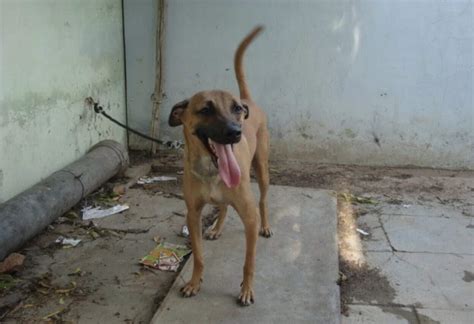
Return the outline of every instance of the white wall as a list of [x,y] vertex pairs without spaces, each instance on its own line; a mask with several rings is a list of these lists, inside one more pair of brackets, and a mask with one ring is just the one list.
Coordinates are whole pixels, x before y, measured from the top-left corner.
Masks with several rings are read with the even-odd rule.
[[254,97],[269,115],[272,138],[272,153],[274,157],[293,158],[323,162],[374,165],[410,165],[451,168],[474,168],[473,143],[473,1],[381,1],[269,1],[221,1],[215,0],[193,1],[167,1],[164,55],[164,100],[162,108],[162,137],[181,137],[181,131],[165,125],[172,105],[200,90],[212,88],[223,88],[238,92],[232,67],[233,54],[238,42],[255,24],[264,24],[267,30],[251,47],[246,55],[247,74]]
[[8,199],[80,157],[93,145],[103,139],[113,139],[125,143],[125,131],[84,107],[84,100],[88,95],[99,101],[107,111],[120,120],[125,121],[122,15],[121,0],[50,0],[46,1],[24,0],[0,0],[0,203]]
[[[129,126],[133,128],[138,129],[146,134],[150,134],[151,120],[153,113],[153,106],[152,95],[154,91],[155,83],[156,35],[156,26],[158,17],[158,0],[124,0],[124,18],[126,65],[127,79],[127,97],[128,119]],[[150,142],[134,135],[130,133],[130,147],[137,149],[149,149],[151,144]]]

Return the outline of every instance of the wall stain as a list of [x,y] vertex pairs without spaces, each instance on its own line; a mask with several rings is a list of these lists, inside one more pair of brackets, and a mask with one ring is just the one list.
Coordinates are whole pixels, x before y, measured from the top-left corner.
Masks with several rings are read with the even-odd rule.
[[469,271],[465,270],[464,273],[463,281],[470,283],[470,282],[474,281],[474,273],[473,273]]
[[311,118],[311,114],[308,110],[303,116],[302,112],[298,117],[298,118],[295,122],[295,129],[302,138],[306,140],[310,140],[314,138],[313,135],[310,134],[311,132],[312,123]]
[[379,137],[375,134],[375,132],[372,133],[373,139],[375,144],[381,148],[381,145]]
[[91,89],[99,89],[102,91],[107,88],[107,87],[117,83],[123,83],[123,79],[117,76],[113,81],[109,79],[100,81],[89,86],[91,87],[84,87],[79,91],[72,93],[67,89],[63,90],[52,90],[44,94],[36,92],[27,92],[18,99],[7,98],[1,101],[0,102],[1,111],[3,116],[0,119],[0,126],[5,126],[10,123],[17,123],[22,129],[29,122],[35,120],[35,116],[42,114],[56,107],[61,102],[65,102],[69,105],[78,102],[82,102],[86,97],[91,95]]
[[357,137],[357,135],[352,129],[348,128],[347,128],[345,129],[344,130],[344,134],[346,137],[353,138]]

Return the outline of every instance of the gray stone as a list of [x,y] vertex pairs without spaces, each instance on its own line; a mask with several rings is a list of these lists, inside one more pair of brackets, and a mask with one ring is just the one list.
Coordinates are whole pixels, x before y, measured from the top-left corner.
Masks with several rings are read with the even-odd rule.
[[438,308],[456,310],[474,310],[474,292],[472,284],[464,281],[465,271],[474,272],[474,256],[465,255],[418,253],[406,253],[366,252],[368,265],[381,269],[381,274],[387,277],[391,285],[396,291],[396,296],[392,303],[407,305],[413,305],[425,308]]
[[471,220],[467,217],[443,218],[412,216],[387,216],[383,215],[381,219],[392,245],[396,250],[412,252],[452,253],[463,254],[474,254],[473,233],[471,228],[468,228]]
[[271,239],[260,238],[258,243],[257,262],[255,282],[256,303],[249,307],[239,307],[236,302],[240,287],[244,257],[244,231],[240,220],[233,211],[228,215],[223,234],[218,241],[204,241],[205,267],[204,282],[198,295],[190,299],[181,297],[179,290],[190,277],[192,270],[192,261],[188,262],[154,317],[152,323],[276,323],[304,322],[311,323],[339,323],[340,318],[339,295],[339,288],[336,283],[338,276],[338,266],[336,230],[336,200],[334,194],[327,191],[277,186],[272,186],[269,193],[270,220],[273,227],[274,235]]
[[417,323],[416,314],[410,308],[402,307],[388,307],[382,306],[360,305],[349,305],[349,317],[342,316],[341,324],[358,324],[356,323],[365,324],[397,324],[406,323],[411,324]]

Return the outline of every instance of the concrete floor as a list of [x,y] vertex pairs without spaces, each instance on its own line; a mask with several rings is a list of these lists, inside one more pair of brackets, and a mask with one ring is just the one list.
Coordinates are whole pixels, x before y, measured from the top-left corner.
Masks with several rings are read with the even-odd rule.
[[258,242],[257,261],[255,280],[255,304],[248,307],[240,307],[236,302],[240,288],[245,246],[245,238],[242,223],[233,209],[226,221],[223,235],[216,241],[204,241],[205,271],[200,293],[192,298],[183,298],[179,290],[192,275],[192,260],[188,262],[154,317],[152,323],[313,323],[329,324],[340,322],[337,246],[336,232],[337,218],[335,193],[321,190],[276,186],[271,186],[269,192],[269,209],[274,236],[268,239],[260,238]]
[[[338,223],[342,323],[471,323],[474,316],[474,256],[472,231],[474,227],[474,172],[404,168],[375,168],[351,166],[322,165],[285,161],[271,163],[271,184],[331,190],[373,198],[377,204],[359,204],[338,198]],[[185,243],[185,239],[176,236],[185,220],[182,214],[185,203],[180,199],[181,181],[179,174],[177,183],[128,190],[120,201],[131,206],[130,210],[103,221],[94,228],[90,228],[79,222],[61,219],[24,247],[20,252],[26,255],[25,267],[14,275],[16,285],[13,289],[0,291],[0,319],[8,323],[41,321],[44,316],[60,311],[50,319],[78,323],[148,323],[177,277],[174,273],[144,270],[137,261],[154,246],[153,237],[159,235],[168,242]],[[155,175],[170,175],[182,170],[181,156],[164,156],[154,161],[143,159],[134,161],[135,165],[146,161],[155,164]],[[59,234],[84,240],[78,247],[65,249],[53,243]],[[238,293],[238,282],[228,286],[228,301],[232,300]],[[264,303],[266,295],[258,288],[256,309]],[[235,232],[229,226],[224,229],[223,241]],[[57,293],[58,289],[70,288],[73,280],[77,287],[67,293]],[[234,280],[240,280],[241,265],[236,265]],[[212,288],[212,279],[207,271],[205,286]],[[91,237],[91,230],[100,232],[100,237]],[[367,232],[367,236],[357,233],[357,227]],[[213,215],[207,210],[206,215],[207,223]],[[218,240],[204,244],[221,244]],[[186,303],[195,303],[193,299],[186,299]],[[74,274],[81,267],[81,275]]]
[[382,206],[375,212],[370,212],[357,218],[357,226],[371,234],[370,238],[363,240],[361,246],[354,248],[354,256],[359,252],[360,261],[380,271],[380,276],[386,277],[394,293],[389,297],[372,299],[367,295],[359,299],[355,298],[349,303],[348,317],[343,317],[343,323],[471,323],[474,319],[474,263],[473,216],[439,205],[431,206],[412,204]]

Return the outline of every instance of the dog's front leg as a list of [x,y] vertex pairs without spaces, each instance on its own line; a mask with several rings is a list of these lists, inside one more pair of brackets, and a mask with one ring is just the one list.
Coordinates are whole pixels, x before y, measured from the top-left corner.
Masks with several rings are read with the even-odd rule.
[[234,205],[244,225],[246,240],[246,249],[245,262],[243,270],[243,281],[241,285],[241,291],[238,300],[241,305],[248,306],[254,302],[253,279],[254,279],[256,255],[256,247],[258,236],[258,232],[259,222],[256,204],[249,188],[245,195],[242,196],[247,198],[245,199],[241,199]]
[[187,223],[190,235],[193,257],[193,271],[191,280],[181,289],[181,291],[184,297],[190,297],[196,295],[200,288],[204,266],[202,251],[202,245],[201,214],[204,204],[202,203],[194,203],[192,204],[187,204],[188,211],[187,216]]

